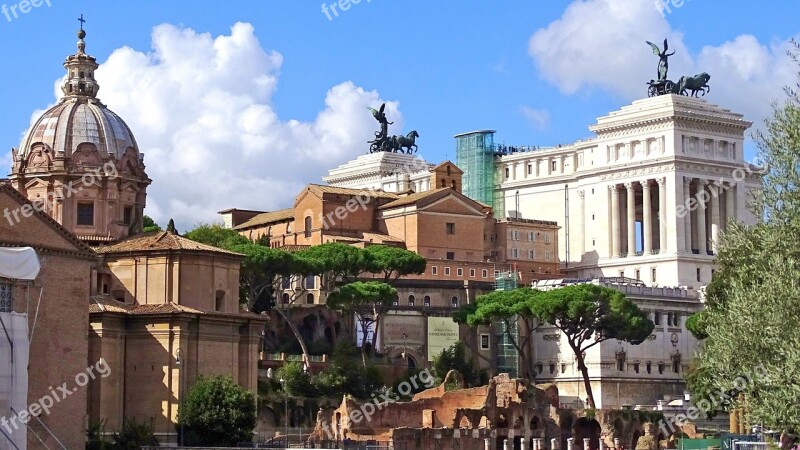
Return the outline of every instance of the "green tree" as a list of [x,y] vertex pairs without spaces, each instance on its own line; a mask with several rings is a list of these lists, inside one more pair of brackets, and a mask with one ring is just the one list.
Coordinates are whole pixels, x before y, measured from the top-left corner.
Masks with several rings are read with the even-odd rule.
[[432,365],[434,375],[438,383],[443,382],[447,374],[451,370],[455,370],[462,376],[466,387],[473,387],[482,385],[485,379],[483,373],[475,368],[475,363],[474,358],[468,357],[465,346],[462,342],[458,342],[445,350],[433,358]]
[[[762,423],[765,427],[793,432],[800,430],[800,329],[800,282],[800,248],[797,243],[800,232],[800,99],[796,90],[787,87],[787,98],[782,104],[775,103],[772,117],[767,120],[764,132],[757,132],[758,157],[764,168],[761,188],[755,192],[751,208],[756,217],[763,217],[763,222],[750,226],[739,223],[730,224],[722,236],[717,258],[719,269],[706,290],[707,309],[698,315],[699,329],[706,338],[695,362],[696,367],[687,375],[687,384],[696,397],[713,396],[715,391],[733,393],[732,400],[723,406],[746,408],[751,423]],[[799,49],[795,43],[794,53],[790,53],[796,62]],[[752,374],[759,368],[766,376],[757,377]]]
[[384,311],[390,306],[397,293],[395,288],[386,283],[374,281],[357,281],[342,286],[339,290],[328,294],[327,305],[332,309],[354,314],[358,321],[362,331],[361,353],[363,365],[367,367],[366,345],[370,326],[374,325],[375,335],[379,332],[380,319]]
[[147,233],[145,232],[162,231],[161,227],[150,217],[144,214],[143,221],[143,228],[142,232]]
[[320,275],[323,289],[329,293],[335,292],[338,285],[345,284],[355,281],[361,274],[368,271],[374,267],[374,262],[371,254],[362,249],[346,244],[333,242],[314,246],[298,253],[301,257],[314,262],[316,269],[315,274]]
[[365,252],[371,256],[372,264],[368,271],[375,273],[382,274],[385,283],[391,283],[395,281],[400,277],[415,274],[423,274],[426,269],[426,259],[414,252],[398,247],[383,245],[370,245],[365,248]]
[[111,442],[106,438],[105,429],[106,420],[102,420],[100,421],[94,421],[90,423],[86,431],[87,439],[85,447],[86,450],[111,450]]
[[[539,320],[534,316],[533,307],[538,297],[545,294],[541,291],[535,290],[528,287],[507,291],[494,291],[488,294],[478,297],[474,303],[462,306],[453,319],[460,323],[466,323],[473,328],[480,326],[491,326],[496,320],[504,323],[504,334],[514,347],[523,366],[524,376],[529,379],[535,379],[535,372],[532,365],[533,361],[529,356],[529,346],[532,341],[530,338],[539,325]],[[524,335],[519,339],[515,338],[512,332],[520,326],[524,329]]]
[[145,446],[159,446],[159,442],[154,436],[152,427],[144,423],[138,423],[134,420],[125,419],[121,430],[114,434],[112,442],[112,450],[138,450]]
[[301,333],[292,319],[292,312],[299,306],[297,301],[306,293],[303,289],[284,289],[284,286],[296,286],[308,274],[320,272],[320,265],[318,260],[306,257],[301,253],[293,253],[252,242],[235,231],[216,224],[202,224],[186,234],[187,238],[206,244],[245,255],[240,272],[240,302],[247,303],[251,311],[258,313],[273,309],[289,327],[301,348],[305,361],[309,361],[309,351]]
[[597,344],[610,339],[615,339],[637,345],[643,342],[652,332],[654,325],[638,307],[617,290],[589,284],[580,284],[546,291],[538,296],[532,306],[533,313],[538,319],[555,327],[563,332],[577,360],[578,368],[582,374],[590,408],[595,406],[590,380],[584,357],[586,351]]
[[359,350],[351,343],[347,341],[337,344],[331,357],[331,362],[327,369],[312,378],[312,383],[321,396],[340,398],[344,395],[350,395],[360,399],[368,399],[385,385],[381,373],[376,367],[369,365],[365,368],[359,362]]
[[284,380],[282,384],[282,388],[284,392],[288,397],[297,398],[313,398],[319,395],[312,383],[312,378],[304,369],[302,364],[298,362],[288,362],[276,371],[276,379],[280,380]]
[[215,376],[206,378],[201,377],[189,391],[185,399],[179,407],[177,429],[183,428],[184,446],[234,447],[241,442],[252,441],[252,432],[256,424],[256,406],[254,394],[237,385],[230,376]]

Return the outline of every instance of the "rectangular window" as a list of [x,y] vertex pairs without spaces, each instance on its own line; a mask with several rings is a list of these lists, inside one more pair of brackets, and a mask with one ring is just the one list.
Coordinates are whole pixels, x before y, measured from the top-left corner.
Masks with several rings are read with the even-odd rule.
[[551,243],[551,234],[548,232],[549,233],[545,233],[544,237],[545,239],[545,243],[547,244]]
[[636,280],[640,280],[641,278],[640,274],[640,270],[638,269],[636,269],[635,272],[635,278]]
[[547,261],[551,261],[552,257],[552,252],[548,251],[545,251],[545,260]]
[[438,274],[438,270],[437,266],[432,266],[432,275],[436,275]]
[[131,225],[133,208],[130,206],[126,206],[125,208],[124,206],[123,216],[123,220],[124,224],[129,225]]
[[529,241],[534,242],[535,240],[535,232],[529,232]]
[[505,178],[508,179],[510,175],[510,171],[509,168],[505,168]]
[[519,257],[519,253],[517,248],[512,248],[511,251],[511,257],[513,258],[517,258]]
[[474,278],[476,275],[476,270],[474,269],[470,269],[470,275],[468,275],[472,278]]
[[444,270],[444,275],[446,276],[450,276],[451,270],[450,272],[450,267],[445,267]]
[[701,270],[702,269],[698,268],[696,270],[696,279],[699,283],[701,280]]
[[567,364],[563,363],[561,365],[561,372],[562,374],[566,373]]
[[528,253],[528,259],[532,260],[535,259],[535,250],[529,250]]
[[449,260],[453,260],[455,259],[455,255],[454,252],[446,252],[446,259]]
[[0,283],[0,312],[12,312],[13,302],[13,288],[12,284],[8,283]]
[[483,269],[482,272],[482,278],[487,278],[488,276],[488,271],[487,269]]
[[660,325],[661,321],[661,313],[657,311],[655,313],[654,311],[653,319],[654,325]]
[[481,350],[489,350],[490,348],[490,338],[489,334],[481,334]]
[[527,167],[527,174],[530,175],[532,174],[533,166],[532,164],[528,164]]
[[94,226],[94,202],[90,203],[78,203],[77,208],[77,225],[82,226]]
[[305,278],[305,289],[315,289],[316,285],[315,284],[315,279],[316,279],[314,275],[307,275]]
[[676,358],[677,359],[673,359],[672,366],[673,373],[680,373],[680,360]]
[[556,171],[557,167],[557,163],[554,159],[552,162],[551,160],[551,171]]
[[511,240],[518,240],[518,231],[516,230],[511,230]]
[[457,276],[459,277],[463,277],[463,268],[457,268]]
[[655,283],[656,279],[656,268],[652,268],[651,271],[651,282]]
[[455,223],[446,223],[446,233],[450,235],[456,234],[455,233]]

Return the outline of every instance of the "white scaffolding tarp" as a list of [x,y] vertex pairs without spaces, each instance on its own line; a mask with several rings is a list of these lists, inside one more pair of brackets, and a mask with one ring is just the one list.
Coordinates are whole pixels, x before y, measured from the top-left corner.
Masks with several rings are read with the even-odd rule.
[[40,267],[38,258],[34,250],[28,246],[23,248],[0,248],[0,278],[24,280],[34,280],[39,273]]
[[[0,418],[5,418],[9,423],[13,416],[12,409],[19,412],[27,409],[27,399],[28,383],[27,370],[29,358],[28,323],[28,315],[18,313],[0,313],[0,319],[2,323],[0,327]],[[18,426],[3,427],[0,437],[0,450],[26,449],[26,428],[18,419],[13,422]],[[3,434],[9,435],[11,442]],[[12,429],[10,434],[8,428]]]

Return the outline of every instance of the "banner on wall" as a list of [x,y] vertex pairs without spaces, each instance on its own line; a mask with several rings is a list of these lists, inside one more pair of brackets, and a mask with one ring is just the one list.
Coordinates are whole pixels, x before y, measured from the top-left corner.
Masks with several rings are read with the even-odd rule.
[[459,325],[453,321],[451,317],[428,317],[428,343],[427,347],[428,361],[432,361],[434,357],[439,355],[443,350],[452,346],[459,341]]
[[388,314],[383,317],[381,326],[383,337],[383,343],[388,346],[415,346],[420,347],[425,344],[425,338],[424,317],[420,315],[410,315]]

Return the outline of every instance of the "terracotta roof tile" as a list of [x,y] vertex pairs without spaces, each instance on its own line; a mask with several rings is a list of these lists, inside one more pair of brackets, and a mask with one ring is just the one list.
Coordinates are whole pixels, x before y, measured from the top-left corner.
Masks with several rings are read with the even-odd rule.
[[258,317],[267,320],[267,318],[250,312],[231,313],[227,313],[212,311],[206,312],[171,302],[166,304],[158,304],[132,305],[97,297],[94,302],[89,305],[89,313],[100,313],[109,312],[135,316],[173,314],[192,314],[208,316],[233,317],[242,318],[254,318]]
[[380,198],[395,199],[400,198],[398,194],[376,190],[366,189],[357,189],[337,187],[325,185],[310,184],[309,188],[318,190],[319,192],[326,193],[346,195],[353,195],[366,194],[371,197]]
[[437,189],[415,193],[399,198],[399,199],[381,206],[380,209],[387,209],[414,204],[421,200],[431,197],[438,196],[437,198],[444,197],[449,192],[456,192],[450,188],[437,188]]
[[263,213],[257,215],[251,219],[233,228],[235,230],[245,229],[257,226],[262,226],[267,224],[286,221],[294,218],[294,209],[291,208]]
[[125,239],[115,244],[96,247],[95,252],[102,254],[109,254],[148,251],[163,250],[190,251],[188,252],[198,251],[218,253],[231,255],[242,256],[241,254],[225,250],[212,246],[200,243],[167,231],[156,231],[135,235]]

